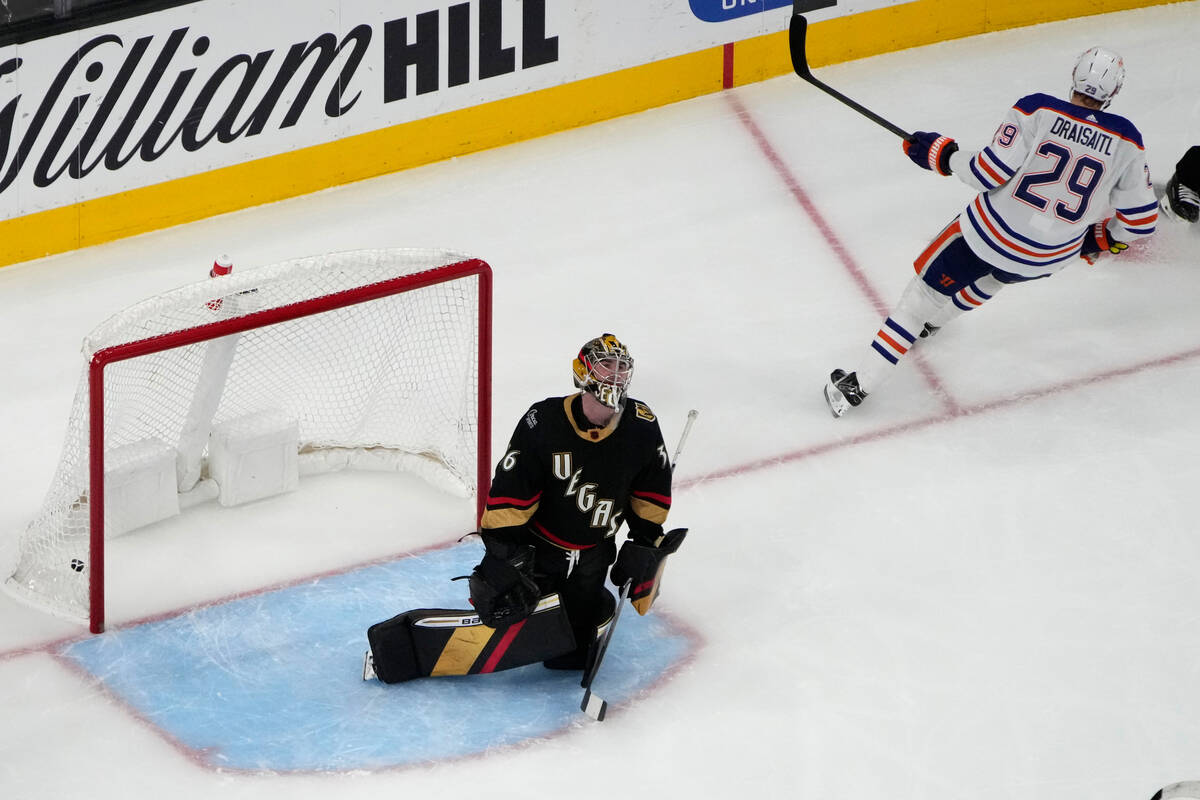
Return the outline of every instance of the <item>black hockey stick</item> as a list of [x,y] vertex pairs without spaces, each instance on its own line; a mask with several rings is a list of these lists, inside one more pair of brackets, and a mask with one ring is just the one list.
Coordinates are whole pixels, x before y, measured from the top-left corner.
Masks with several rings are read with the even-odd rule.
[[607,709],[607,701],[593,694],[591,690],[592,683],[597,673],[617,624],[622,608],[630,593],[632,581],[628,579],[622,587],[613,616],[608,626],[598,644],[594,661],[581,684],[585,691],[580,708],[587,715],[597,721],[604,721]]
[[789,27],[789,44],[791,60],[795,73],[802,79],[828,94],[894,134],[908,141],[913,141],[912,134],[878,115],[819,80],[812,73],[807,63],[806,46],[807,19],[799,13],[793,13]]
[[[599,669],[623,607],[631,590],[631,581],[626,581],[622,587],[612,619],[597,646],[596,654],[593,663],[581,682],[581,686],[585,691],[580,708],[587,715],[597,721],[604,721],[607,709],[607,701],[592,693],[591,686]],[[689,411],[686,423],[677,446],[671,466],[673,473],[681,451],[699,412],[693,409]]]

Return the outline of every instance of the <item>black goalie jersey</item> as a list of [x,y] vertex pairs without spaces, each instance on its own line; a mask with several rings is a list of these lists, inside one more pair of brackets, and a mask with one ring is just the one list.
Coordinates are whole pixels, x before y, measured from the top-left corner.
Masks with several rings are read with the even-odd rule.
[[658,422],[648,406],[629,397],[623,411],[603,427],[592,427],[583,415],[580,393],[566,397],[550,398],[534,404],[521,419],[495,472],[481,526],[483,530],[508,538],[523,529],[564,550],[586,550],[614,536],[623,521],[629,526],[631,539],[650,545],[661,533],[671,502],[671,467]]

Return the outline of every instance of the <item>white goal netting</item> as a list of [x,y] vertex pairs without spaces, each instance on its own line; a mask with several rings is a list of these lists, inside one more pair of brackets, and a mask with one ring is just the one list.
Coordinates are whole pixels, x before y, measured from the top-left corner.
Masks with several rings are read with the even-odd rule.
[[[88,548],[205,500],[230,505],[295,487],[297,475],[349,466],[414,471],[441,488],[466,497],[477,491],[481,418],[481,326],[490,326],[490,309],[480,312],[484,263],[450,251],[370,250],[300,259],[198,282],[136,304],[97,327],[83,342],[84,369],[75,397],[59,466],[40,512],[20,535],[16,568],[5,586],[13,593],[51,612],[77,619],[89,619],[89,578],[95,581]],[[98,469],[104,477],[103,536],[94,538],[89,494]],[[92,464],[89,441],[103,424],[103,464]],[[91,417],[102,402],[102,421]],[[102,394],[95,385],[99,362]]]

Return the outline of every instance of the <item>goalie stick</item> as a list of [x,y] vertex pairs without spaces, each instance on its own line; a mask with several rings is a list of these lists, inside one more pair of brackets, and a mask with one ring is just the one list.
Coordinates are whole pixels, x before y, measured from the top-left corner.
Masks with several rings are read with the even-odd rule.
[[581,685],[585,690],[580,707],[583,712],[596,721],[603,721],[606,715],[608,702],[591,692],[591,687],[618,621],[623,606],[628,598],[632,584],[632,580],[627,580],[622,587],[613,616],[606,630],[598,643],[595,660],[588,672],[584,677]]
[[908,132],[878,115],[819,80],[812,73],[807,63],[806,44],[807,19],[799,13],[793,13],[789,26],[789,46],[791,59],[794,71],[801,78],[896,135],[908,141],[913,141],[912,135]]
[[[580,684],[585,690],[580,707],[583,712],[596,721],[603,721],[607,711],[608,702],[591,692],[591,686],[595,678],[617,624],[622,609],[630,594],[632,581],[626,581],[622,587],[612,619],[597,645],[596,657]],[[671,466],[674,471],[684,444],[699,413],[697,409],[691,409],[689,413],[674,454]]]

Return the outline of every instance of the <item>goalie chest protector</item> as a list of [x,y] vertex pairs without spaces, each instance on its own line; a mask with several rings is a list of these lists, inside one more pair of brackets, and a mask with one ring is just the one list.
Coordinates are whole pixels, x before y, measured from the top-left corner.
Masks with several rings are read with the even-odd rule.
[[542,597],[533,613],[525,619],[501,628],[493,628],[483,624],[473,610],[437,609],[421,609],[411,610],[371,626],[367,633],[377,677],[384,683],[396,683],[423,677],[491,673],[541,661],[575,650],[575,641],[559,595],[554,593]]

